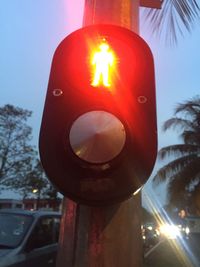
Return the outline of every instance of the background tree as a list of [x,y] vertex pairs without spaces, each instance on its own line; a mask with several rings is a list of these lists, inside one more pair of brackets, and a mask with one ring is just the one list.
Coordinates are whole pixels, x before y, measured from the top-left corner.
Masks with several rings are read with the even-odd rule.
[[30,126],[27,125],[27,120],[31,117],[32,112],[21,108],[10,105],[5,105],[4,107],[0,107],[0,185],[5,189],[11,189],[21,194],[25,198],[29,196],[35,188],[35,194],[38,199],[45,196],[50,197],[49,195],[51,194],[51,198],[57,198],[57,190],[51,185],[46,176],[40,162],[37,158],[37,154],[34,148],[30,142],[32,138],[31,134],[32,130]]
[[46,198],[57,200],[59,198],[57,189],[51,184],[49,183],[44,192],[44,196],[48,197]]
[[199,19],[200,13],[200,6],[198,1],[192,0],[164,0],[161,9],[145,9],[144,13],[145,23],[147,23],[149,29],[154,33],[160,36],[163,35],[167,42],[176,43],[178,34],[183,35],[185,29],[190,32],[194,25],[195,19]]
[[27,178],[28,182],[27,191],[28,189],[29,193],[35,193],[37,197],[38,201],[41,197],[43,198],[47,198],[54,199],[54,200],[58,199],[58,192],[55,188],[49,181],[45,173],[41,164],[40,160],[37,160],[31,172],[29,172],[26,178]]
[[27,125],[27,120],[32,115],[31,111],[30,111],[9,105],[5,105],[4,107],[0,107],[0,184],[3,185],[8,179],[12,179],[16,178],[20,176],[24,173],[31,160],[35,156],[35,152],[33,147],[30,143],[32,131],[31,127]]
[[49,181],[45,174],[41,164],[40,160],[36,158],[33,158],[32,160],[28,162],[25,172],[21,172],[19,176],[18,176],[14,179],[8,179],[4,182],[4,186],[8,189],[10,189],[22,195],[23,199],[24,199],[35,196],[37,200],[37,205],[39,205],[40,199],[43,198],[47,198],[57,200],[58,198],[58,192],[55,188]]
[[158,171],[154,178],[154,182],[157,183],[168,181],[168,192],[169,202],[180,208],[190,207],[191,212],[200,214],[198,193],[200,192],[200,97],[198,96],[183,103],[178,104],[176,108],[175,107],[174,117],[166,121],[163,126],[164,131],[171,129],[178,130],[182,143],[175,145],[171,145],[163,148],[159,151],[158,156],[161,160],[167,159],[171,160]]

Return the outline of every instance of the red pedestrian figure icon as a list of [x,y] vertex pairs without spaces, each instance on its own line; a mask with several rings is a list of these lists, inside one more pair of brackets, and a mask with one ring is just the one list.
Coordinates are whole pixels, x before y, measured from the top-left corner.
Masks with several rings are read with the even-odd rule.
[[103,43],[99,45],[99,51],[94,53],[94,55],[92,61],[92,65],[94,65],[94,74],[93,79],[91,85],[95,87],[99,86],[101,84],[106,87],[110,87],[111,85],[110,81],[111,67],[113,66],[114,60],[114,56],[112,52],[112,51],[109,50],[109,46],[107,43]]

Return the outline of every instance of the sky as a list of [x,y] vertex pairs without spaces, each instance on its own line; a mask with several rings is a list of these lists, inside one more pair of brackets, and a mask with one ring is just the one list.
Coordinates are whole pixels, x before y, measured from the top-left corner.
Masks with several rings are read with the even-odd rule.
[[[84,0],[18,0],[0,0],[0,34],[1,38],[0,45],[0,106],[10,104],[33,111],[32,117],[29,121],[29,125],[33,128],[33,144],[38,147],[38,138],[49,75],[53,53],[60,42],[71,32],[82,27],[82,23]],[[148,25],[144,26],[141,21],[140,35],[144,38],[151,48],[154,57],[156,84],[157,106],[158,140],[158,148],[180,142],[177,133],[172,132],[162,133],[161,128],[164,121],[172,117],[174,108],[177,104],[200,94],[200,54],[199,50],[200,44],[200,21],[195,24],[191,33],[185,32],[184,37],[179,36],[177,46],[167,46],[164,41],[152,36]],[[166,203],[166,187],[163,185],[157,187],[152,186],[151,178],[145,186],[145,192],[156,199],[162,205]],[[156,162],[153,175],[162,164],[162,162]]]

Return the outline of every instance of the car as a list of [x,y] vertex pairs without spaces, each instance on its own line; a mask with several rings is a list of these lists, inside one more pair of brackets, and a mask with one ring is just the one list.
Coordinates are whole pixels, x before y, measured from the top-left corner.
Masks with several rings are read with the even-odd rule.
[[155,225],[150,223],[151,224],[146,224],[142,225],[142,234],[143,244],[143,248],[144,252],[149,249],[156,245],[160,240],[160,236],[159,231],[158,231],[156,226]]
[[16,210],[11,209],[7,210],[0,210],[0,267],[40,267],[38,266],[47,267],[54,267],[56,264],[56,258],[58,246],[59,233],[61,216],[60,212],[42,211],[36,211]]

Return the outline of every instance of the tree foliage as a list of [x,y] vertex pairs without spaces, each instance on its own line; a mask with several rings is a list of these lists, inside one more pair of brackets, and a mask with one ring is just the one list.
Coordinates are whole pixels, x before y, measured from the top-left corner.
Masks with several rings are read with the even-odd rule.
[[7,179],[13,179],[22,175],[26,170],[29,163],[34,156],[35,152],[33,148],[30,144],[32,129],[27,124],[28,119],[31,115],[30,111],[9,105],[5,105],[4,107],[0,107],[0,184],[4,184]]
[[196,95],[196,97],[183,103],[178,104],[174,113],[174,117],[166,121],[163,126],[164,131],[171,129],[176,130],[181,134],[179,136],[182,142],[176,145],[166,146],[159,151],[158,156],[160,160],[169,159],[169,162],[158,171],[154,178],[154,183],[159,183],[164,181],[168,181],[168,189],[169,201],[177,206],[186,205],[190,206],[192,202],[194,210],[200,212],[199,206],[200,204],[197,200],[197,192],[199,192],[200,184],[200,97]]
[[11,189],[21,194],[25,198],[30,195],[35,188],[35,194],[37,198],[44,197],[53,198],[57,198],[57,190],[51,185],[46,176],[39,160],[36,152],[30,141],[31,141],[32,137],[31,135],[32,131],[31,127],[26,124],[32,113],[32,112],[21,108],[10,105],[5,105],[4,107],[0,107],[0,185],[5,189]]
[[26,172],[22,173],[24,174],[19,176],[14,179],[7,179],[4,183],[4,187],[5,185],[7,189],[11,189],[21,194],[24,199],[31,196],[31,197],[35,196],[38,200],[42,198],[54,199],[58,199],[58,192],[55,187],[51,184],[46,176],[41,164],[40,160],[36,158],[33,158],[29,163],[26,170]]
[[200,13],[200,6],[197,0],[164,0],[161,9],[146,9],[144,13],[145,20],[151,27],[152,32],[159,35],[159,36],[164,35],[166,39],[166,41],[172,43],[177,42],[177,35],[179,34],[183,35],[185,29],[190,32],[193,27],[196,20],[199,19]]

